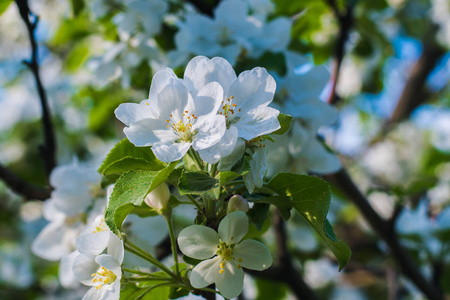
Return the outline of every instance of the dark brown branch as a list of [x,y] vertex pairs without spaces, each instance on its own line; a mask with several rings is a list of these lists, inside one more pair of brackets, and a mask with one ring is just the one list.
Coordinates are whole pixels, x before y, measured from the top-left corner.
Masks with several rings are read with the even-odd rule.
[[335,46],[333,58],[333,67],[330,80],[331,84],[331,90],[327,102],[331,104],[335,104],[339,101],[339,97],[336,93],[336,87],[339,79],[339,75],[341,67],[345,52],[345,45],[348,38],[349,33],[353,25],[353,14],[354,4],[348,4],[344,13],[340,12],[335,1],[336,0],[326,0],[333,11],[339,23],[339,34]]
[[439,60],[446,52],[434,42],[423,42],[424,48],[420,57],[412,68],[404,88],[393,113],[387,124],[390,125],[398,122],[409,117],[409,116],[413,110],[430,98],[431,93],[427,92],[424,88],[426,84],[426,80],[432,71],[436,66]]
[[56,164],[55,154],[56,152],[56,147],[53,128],[50,111],[49,109],[47,96],[42,83],[39,72],[38,56],[38,49],[35,36],[35,32],[39,19],[30,10],[27,0],[15,0],[16,3],[19,9],[20,15],[26,26],[28,33],[31,46],[31,57],[30,61],[24,61],[24,62],[32,72],[35,79],[35,83],[37,88],[42,109],[42,122],[44,133],[44,145],[40,145],[40,151],[43,158],[46,171],[48,177]]
[[28,200],[45,200],[50,198],[50,190],[37,186],[31,184],[22,179],[5,167],[0,164],[0,177],[7,185],[11,190],[24,197]]
[[268,269],[261,271],[246,270],[246,272],[254,275],[254,276],[271,280],[280,281],[286,283],[291,289],[298,299],[307,300],[317,300],[319,299],[312,289],[305,283],[300,273],[294,268],[291,256],[287,246],[287,238],[285,224],[280,214],[277,212],[274,217],[274,227],[276,236],[277,254],[274,265]]
[[196,7],[198,11],[202,13],[212,17],[213,16],[213,12],[216,6],[219,4],[220,0],[214,0],[210,1],[206,0],[188,0],[186,1],[192,4],[192,5]]
[[364,196],[355,185],[345,170],[341,170],[340,172],[330,175],[324,176],[328,181],[334,184],[344,192],[352,202],[356,205],[367,220],[373,229],[378,235],[388,246],[390,250],[390,254],[394,257],[404,275],[408,277],[429,299],[436,300],[444,300],[444,297],[437,287],[424,278],[416,266],[416,264],[405,249],[401,245],[397,236],[388,222],[382,219],[375,211]]

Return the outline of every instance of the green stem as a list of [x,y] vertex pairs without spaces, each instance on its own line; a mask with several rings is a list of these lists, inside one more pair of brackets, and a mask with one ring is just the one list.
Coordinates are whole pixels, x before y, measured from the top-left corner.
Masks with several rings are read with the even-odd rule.
[[151,255],[132,243],[128,240],[127,241],[127,245],[125,245],[125,250],[126,250],[146,260],[168,274],[169,275],[174,278],[178,277],[168,268],[163,264],[156,259]]
[[160,278],[152,277],[129,277],[127,278],[130,283],[130,281],[134,282],[151,281],[163,281],[172,282],[172,280],[174,279],[165,277]]
[[173,224],[171,214],[169,215],[163,214],[164,218],[166,221],[168,226],[171,243],[172,248],[172,252],[174,260],[177,277],[178,276],[180,275],[178,262],[178,258],[176,242],[175,236],[173,228]]
[[200,205],[194,198],[192,195],[186,194],[188,195],[186,195],[189,199],[196,207],[199,211],[202,211],[202,207]]
[[213,164],[211,167],[210,174],[210,176],[214,178],[216,174],[218,165],[218,163],[215,163],[217,164]]
[[197,153],[191,148],[190,148],[188,152],[191,157],[194,161],[199,169],[199,170],[203,170],[203,165],[201,160]]
[[143,275],[149,275],[150,273],[137,270],[130,269],[124,268],[121,269],[125,272],[126,272],[134,274]]

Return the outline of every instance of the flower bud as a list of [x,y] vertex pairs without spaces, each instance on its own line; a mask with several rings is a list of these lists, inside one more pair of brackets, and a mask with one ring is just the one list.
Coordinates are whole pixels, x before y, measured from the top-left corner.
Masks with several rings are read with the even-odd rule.
[[227,210],[228,213],[236,211],[240,211],[247,212],[249,209],[249,205],[247,200],[240,195],[233,195],[229,200]]
[[166,183],[161,183],[157,188],[152,191],[146,196],[144,200],[146,204],[160,214],[162,214],[164,209],[165,211],[168,207],[168,205],[170,197],[170,191]]

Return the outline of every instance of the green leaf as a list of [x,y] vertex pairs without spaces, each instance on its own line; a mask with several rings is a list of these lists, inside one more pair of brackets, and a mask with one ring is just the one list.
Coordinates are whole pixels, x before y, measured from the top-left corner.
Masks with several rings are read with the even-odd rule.
[[253,207],[249,210],[247,214],[249,218],[251,223],[253,223],[256,227],[257,231],[262,231],[267,218],[268,218],[269,207],[271,206],[265,203],[255,203]]
[[215,196],[217,193],[219,180],[213,178],[208,174],[204,172],[185,172],[180,178],[178,184],[179,193],[182,195],[189,194],[195,194],[202,195],[206,192],[212,192]]
[[280,113],[278,116],[278,120],[280,124],[281,128],[271,134],[281,135],[285,134],[290,128],[292,120],[293,119],[292,116],[286,114]]
[[136,206],[141,206],[144,200],[145,196],[165,181],[176,166],[177,162],[172,162],[165,168],[159,171],[148,171],[144,170],[130,171],[121,175],[115,185],[107,208],[105,214],[105,221],[109,227],[114,232],[120,229],[125,218]]
[[85,4],[83,0],[71,0],[72,11],[74,16],[78,16],[84,8],[85,6]]
[[272,197],[268,197],[260,199],[254,202],[258,203],[262,203],[271,204],[277,207],[281,215],[285,221],[289,220],[290,216],[290,210],[293,208],[292,203],[290,197],[284,196],[270,196]]
[[0,16],[7,10],[9,6],[13,1],[11,0],[1,0],[0,3]]
[[221,187],[231,182],[235,179],[241,176],[240,174],[230,171],[222,171],[224,172],[220,172],[218,176],[219,180],[219,186]]
[[126,139],[124,139],[117,143],[109,153],[98,170],[102,175],[117,174],[121,174],[131,170],[145,170],[156,171],[164,168],[164,163],[158,160],[153,153],[150,147],[137,147]]
[[64,66],[66,70],[70,72],[74,72],[78,70],[78,68],[82,66],[87,59],[89,55],[89,49],[90,45],[88,45],[88,43],[83,41],[83,42],[76,43],[65,60],[65,64]]
[[326,220],[326,216],[329,208],[331,197],[330,187],[327,182],[315,177],[290,173],[279,173],[269,182],[267,186],[278,194],[288,196],[291,198],[293,206],[306,220],[325,242],[335,255],[339,263],[340,270],[346,265],[350,258],[351,254],[351,250],[345,243],[337,241],[336,237],[333,232],[330,225]]

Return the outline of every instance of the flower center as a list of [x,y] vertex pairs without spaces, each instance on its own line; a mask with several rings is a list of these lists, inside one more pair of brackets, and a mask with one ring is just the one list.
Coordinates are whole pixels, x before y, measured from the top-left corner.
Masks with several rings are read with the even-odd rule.
[[104,219],[103,217],[96,226],[94,231],[92,232],[95,233],[101,232],[103,231],[107,231],[108,229]]
[[167,124],[168,122],[167,128],[170,128],[181,138],[179,139],[188,142],[192,142],[192,138],[195,134],[196,133],[192,131],[192,126],[193,122],[198,118],[193,114],[189,115],[189,111],[184,111],[183,115],[182,113],[183,118],[177,121],[175,121],[172,114],[170,114],[168,119],[166,119]]
[[232,97],[227,98],[227,100],[222,101],[223,106],[219,109],[219,113],[220,115],[224,115],[227,121],[227,125],[228,125],[234,122],[231,121],[235,118],[235,113],[241,112],[241,108],[237,108],[237,104],[233,103],[234,96],[230,96]]
[[[224,271],[225,263],[226,263],[236,259],[233,255],[233,249],[236,245],[237,244],[233,243],[229,245],[226,243],[222,241],[219,242],[221,243],[217,246],[218,248],[217,252],[216,250],[216,255],[220,256],[222,260],[220,264],[220,270],[219,272],[221,275]],[[239,263],[243,261],[240,258],[236,260],[239,262]],[[236,266],[241,269],[241,267],[240,263]]]
[[245,142],[248,147],[252,147],[263,148],[266,146],[262,137],[257,137],[255,138]]
[[111,271],[101,266],[97,272],[92,274],[91,277],[93,277],[92,282],[96,284],[95,287],[97,290],[101,289],[103,285],[112,283],[116,280],[117,276]]

